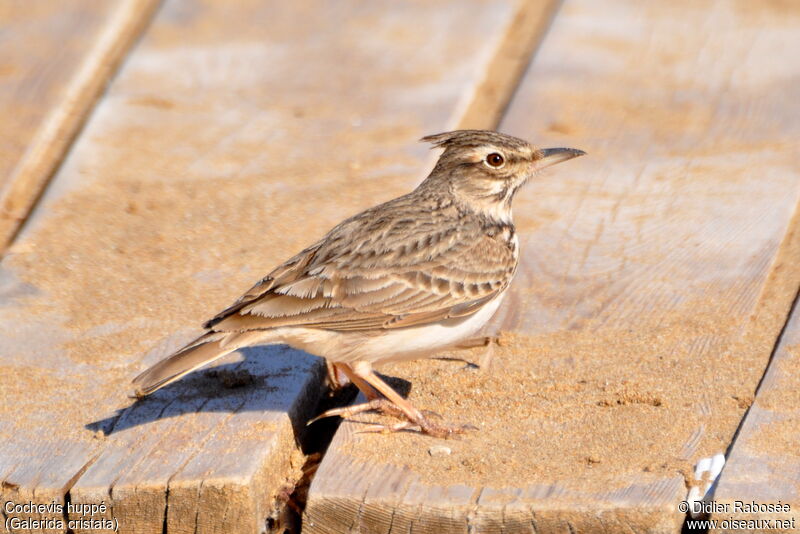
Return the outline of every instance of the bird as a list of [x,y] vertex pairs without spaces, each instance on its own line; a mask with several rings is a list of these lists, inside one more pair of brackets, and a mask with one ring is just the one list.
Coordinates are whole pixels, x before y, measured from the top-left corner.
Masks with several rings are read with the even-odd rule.
[[384,363],[429,357],[474,336],[488,322],[500,305],[518,268],[519,241],[512,218],[512,202],[519,189],[543,168],[586,154],[581,150],[570,148],[538,148],[520,138],[489,130],[456,130],[423,137],[421,141],[443,150],[430,174],[411,192],[347,218],[329,231],[326,235],[274,269],[237,300],[204,324],[204,334],[132,379],[136,397],[142,397],[235,350],[252,345],[284,344],[325,358],[334,370],[347,377],[366,397],[367,403],[332,409],[311,420],[332,416],[349,417],[371,409],[401,419],[392,425],[371,425],[370,430],[385,432],[408,430],[446,438],[472,427],[435,421],[394,390],[374,370]]

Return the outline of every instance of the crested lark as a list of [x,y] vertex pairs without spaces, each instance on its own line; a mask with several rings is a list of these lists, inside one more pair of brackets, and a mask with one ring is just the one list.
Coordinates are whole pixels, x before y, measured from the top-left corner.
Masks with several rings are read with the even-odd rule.
[[536,149],[523,140],[491,131],[469,130],[444,133],[423,138],[444,150],[432,172],[413,192],[369,209],[340,223],[320,240],[276,268],[228,308],[203,325],[208,331],[190,344],[133,379],[138,397],[145,395],[226,354],[248,345],[281,343],[325,357],[364,393],[369,402],[359,406],[330,410],[321,416],[349,415],[373,408],[405,419],[392,426],[373,426],[373,430],[417,429],[433,436],[447,436],[464,428],[432,422],[375,374],[373,364],[430,356],[473,335],[494,315],[515,273],[519,257],[518,240],[512,220],[511,202],[517,190],[540,169],[585,153],[567,148]]

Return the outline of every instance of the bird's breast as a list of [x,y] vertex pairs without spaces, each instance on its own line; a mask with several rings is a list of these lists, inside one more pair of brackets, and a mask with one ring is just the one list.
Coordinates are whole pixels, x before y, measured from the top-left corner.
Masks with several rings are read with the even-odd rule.
[[511,225],[507,225],[503,230],[501,234],[501,238],[512,253],[515,260],[518,260],[519,256],[519,239],[514,227]]

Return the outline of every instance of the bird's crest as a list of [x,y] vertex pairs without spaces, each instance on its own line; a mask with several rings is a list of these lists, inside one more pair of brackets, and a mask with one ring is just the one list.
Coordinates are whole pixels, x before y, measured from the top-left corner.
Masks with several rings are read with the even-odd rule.
[[527,146],[527,142],[521,139],[494,131],[486,130],[458,130],[421,137],[421,141],[433,144],[434,148],[463,147],[471,147],[487,145],[504,146],[514,148],[521,148]]

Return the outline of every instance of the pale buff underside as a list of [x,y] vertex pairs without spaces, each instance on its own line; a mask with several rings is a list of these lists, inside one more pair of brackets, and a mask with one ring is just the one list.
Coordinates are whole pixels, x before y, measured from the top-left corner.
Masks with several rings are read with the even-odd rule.
[[316,355],[323,355],[332,362],[349,363],[360,361],[368,362],[374,366],[394,361],[400,361],[435,356],[437,352],[454,346],[465,339],[475,335],[493,316],[505,296],[503,292],[475,313],[469,316],[449,319],[435,323],[401,329],[384,331],[380,333],[344,332],[297,327],[286,327],[265,331],[258,340],[253,340],[253,344],[287,344],[295,348]]

